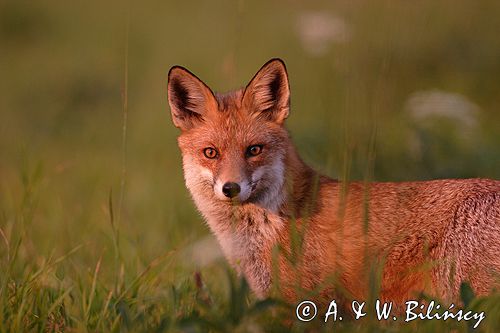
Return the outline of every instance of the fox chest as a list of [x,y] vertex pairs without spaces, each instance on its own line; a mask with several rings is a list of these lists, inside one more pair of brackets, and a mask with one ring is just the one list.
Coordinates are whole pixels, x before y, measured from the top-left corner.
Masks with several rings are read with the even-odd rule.
[[215,234],[221,246],[226,257],[239,274],[243,274],[256,294],[263,297],[271,284],[272,249],[277,244],[283,224],[282,219],[278,216],[262,210],[252,211],[234,209],[233,214],[223,219],[214,220],[208,219],[208,223]]

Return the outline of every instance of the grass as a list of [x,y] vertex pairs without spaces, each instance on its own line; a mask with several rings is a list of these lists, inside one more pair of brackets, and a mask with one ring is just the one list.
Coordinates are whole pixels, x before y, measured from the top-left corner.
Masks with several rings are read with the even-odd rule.
[[[321,172],[340,179],[391,180],[479,177],[500,178],[499,113],[500,46],[498,40],[500,5],[495,1],[422,1],[410,4],[391,1],[332,2],[228,1],[201,3],[152,1],[141,5],[121,2],[39,3],[6,0],[0,4],[0,73],[0,231],[0,331],[105,332],[109,331],[266,332],[290,330],[281,319],[295,313],[278,299],[258,301],[214,249],[203,250],[212,239],[183,185],[180,157],[175,141],[177,130],[171,125],[166,98],[166,73],[173,64],[185,65],[218,91],[243,86],[267,59],[278,56],[286,61],[291,79],[292,111],[287,124],[303,158]],[[292,332],[310,329],[367,332],[472,330],[465,322],[447,321],[380,323],[371,316],[362,320],[331,323],[292,323]],[[326,49],[318,51],[301,39],[301,16],[320,12],[333,27]],[[469,308],[485,310],[487,317],[475,331],[499,332],[499,294],[482,298],[472,297],[465,286],[463,300]],[[463,109],[472,122],[437,112],[429,118],[414,117],[410,101],[431,99],[429,92],[437,92],[444,108]],[[212,257],[199,259],[200,252]]]

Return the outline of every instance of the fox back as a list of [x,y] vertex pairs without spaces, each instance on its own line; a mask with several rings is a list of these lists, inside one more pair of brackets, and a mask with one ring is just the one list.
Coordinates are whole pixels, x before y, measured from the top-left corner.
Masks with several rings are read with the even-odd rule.
[[[182,154],[185,182],[198,208],[218,240],[226,257],[239,273],[243,274],[256,294],[263,297],[269,293],[272,281],[277,283],[284,297],[290,301],[298,301],[300,290],[311,291],[321,286],[320,299],[367,297],[368,283],[367,267],[381,266],[380,295],[382,299],[403,302],[421,292],[451,300],[456,297],[461,282],[468,281],[477,293],[484,294],[499,286],[500,258],[500,181],[479,179],[392,183],[343,183],[318,174],[301,160],[283,123],[289,114],[290,89],[285,65],[280,59],[272,59],[261,68],[245,88],[223,94],[216,94],[197,77],[182,67],[175,66],[169,71],[168,96],[173,122],[181,131],[178,142]],[[295,231],[301,239],[300,253],[295,257]],[[272,253],[277,247],[280,253],[274,262]],[[277,277],[272,274],[274,264],[277,268]],[[334,278],[336,283],[324,283]]]

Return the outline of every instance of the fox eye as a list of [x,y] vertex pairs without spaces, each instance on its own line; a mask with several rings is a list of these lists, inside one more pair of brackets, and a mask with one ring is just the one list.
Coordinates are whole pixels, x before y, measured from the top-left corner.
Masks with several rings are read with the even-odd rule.
[[252,145],[247,148],[247,155],[250,156],[255,156],[259,155],[262,151],[263,145]]
[[218,153],[216,149],[209,147],[204,149],[204,154],[206,158],[213,159],[217,157],[218,155]]

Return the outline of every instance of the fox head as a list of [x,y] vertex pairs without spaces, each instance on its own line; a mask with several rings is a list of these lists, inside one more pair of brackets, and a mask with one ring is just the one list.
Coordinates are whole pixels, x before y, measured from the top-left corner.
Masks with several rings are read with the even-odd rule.
[[283,124],[289,113],[290,92],[286,67],[281,59],[272,59],[259,70],[245,88],[224,94],[215,93],[196,76],[183,67],[175,66],[168,73],[168,99],[174,125],[182,130],[177,142],[182,152],[185,181],[198,206],[220,203],[236,203],[243,204],[251,202],[276,211],[281,203],[285,176],[285,160],[289,142],[288,133]]

